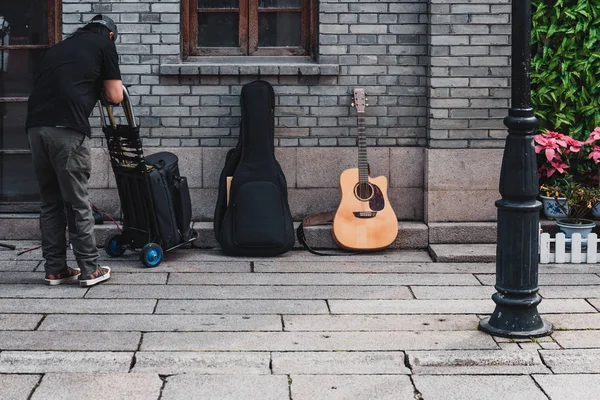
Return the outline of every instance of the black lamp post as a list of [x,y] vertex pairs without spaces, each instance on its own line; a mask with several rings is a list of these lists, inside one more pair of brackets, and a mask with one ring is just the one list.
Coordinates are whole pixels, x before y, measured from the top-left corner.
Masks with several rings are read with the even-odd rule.
[[538,124],[531,107],[530,94],[530,51],[531,5],[530,0],[512,0],[512,55],[511,108],[504,122],[508,129],[500,178],[500,192],[503,198],[495,202],[498,212],[496,275],[496,292],[492,297],[496,307],[491,317],[481,320],[479,326],[482,331],[497,336],[515,338],[539,337],[552,333],[553,328],[551,324],[541,319],[536,307],[542,301],[538,293],[538,268],[539,212],[542,204],[536,200],[539,189],[536,160],[532,135]]

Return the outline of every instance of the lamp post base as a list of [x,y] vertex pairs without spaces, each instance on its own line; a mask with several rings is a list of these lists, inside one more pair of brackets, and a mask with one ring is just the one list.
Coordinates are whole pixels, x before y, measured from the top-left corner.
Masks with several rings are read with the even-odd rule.
[[496,304],[496,308],[491,316],[481,320],[478,328],[483,331],[494,336],[510,338],[519,338],[540,337],[550,335],[553,331],[553,325],[541,318],[537,310],[537,306],[541,300],[537,294],[531,295],[524,298],[515,298],[496,293],[492,297]]
[[553,325],[545,320],[542,320],[542,327],[538,329],[529,331],[518,331],[507,329],[502,329],[489,325],[489,317],[480,321],[479,326],[479,330],[480,330],[494,336],[500,337],[511,338],[520,338],[541,337],[549,335],[553,333]]

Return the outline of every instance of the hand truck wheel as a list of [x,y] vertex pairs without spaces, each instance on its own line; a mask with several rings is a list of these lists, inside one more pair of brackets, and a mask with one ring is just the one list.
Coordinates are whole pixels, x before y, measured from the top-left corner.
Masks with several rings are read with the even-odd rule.
[[104,247],[105,251],[109,256],[114,257],[121,256],[126,252],[127,247],[121,244],[121,240],[122,236],[121,234],[112,234],[105,240]]
[[163,252],[162,248],[158,245],[154,243],[147,243],[142,249],[140,255],[140,259],[142,263],[143,263],[145,267],[152,268],[157,266],[161,263],[163,256]]

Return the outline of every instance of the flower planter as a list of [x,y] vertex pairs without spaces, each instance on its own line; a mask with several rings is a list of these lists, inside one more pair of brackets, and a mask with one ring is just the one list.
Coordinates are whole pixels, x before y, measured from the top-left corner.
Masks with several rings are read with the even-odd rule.
[[[593,228],[596,226],[596,222],[592,220],[585,219],[581,219],[579,224],[572,223],[567,219],[560,219],[556,221],[559,228],[560,232],[564,233],[567,239],[571,238],[573,233],[580,233],[582,239],[587,239],[588,234],[592,232]],[[585,243],[582,243],[582,248],[587,246]],[[567,243],[567,248],[570,248],[570,243]]]
[[596,202],[598,203],[595,203],[592,209],[592,214],[595,219],[600,219],[600,202]]
[[543,205],[544,213],[547,219],[553,220],[566,218],[567,216],[561,209],[558,205],[557,201],[568,211],[568,204],[566,204],[567,200],[566,198],[560,197],[556,199],[553,197],[549,197],[540,195]]

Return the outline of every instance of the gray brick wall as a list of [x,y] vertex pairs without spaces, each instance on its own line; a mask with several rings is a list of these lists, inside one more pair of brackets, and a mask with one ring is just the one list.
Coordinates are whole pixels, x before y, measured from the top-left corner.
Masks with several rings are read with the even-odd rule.
[[[339,64],[338,75],[291,75],[283,68],[261,69],[260,77],[273,83],[277,96],[276,133],[278,146],[356,146],[355,112],[351,108],[351,95],[353,87],[364,87],[369,99],[369,106],[366,111],[369,141],[373,146],[425,146],[427,133],[427,2],[385,0],[319,0],[319,64]],[[177,76],[160,74],[161,65],[180,62],[180,0],[116,0],[98,1],[63,0],[63,30],[67,35],[98,12],[108,14],[118,23],[120,32],[117,48],[120,56],[124,82],[131,86],[137,114],[141,117],[142,132],[148,145],[193,146],[229,146],[235,143],[239,124],[239,93],[243,84],[258,78],[258,67],[241,68],[240,75],[230,75],[226,65],[219,67],[185,68]],[[96,128],[96,144],[101,145],[101,132]]]
[[[181,64],[180,43],[180,0],[63,0],[63,30],[67,35],[97,13],[106,13],[118,22],[120,33],[118,46],[124,82],[131,86],[136,112],[141,119],[142,133],[148,146],[232,146],[237,139],[240,112],[239,96],[242,85],[260,77],[273,83],[276,93],[276,139],[278,146],[356,146],[355,112],[350,107],[353,87],[364,87],[369,99],[366,115],[368,141],[371,146],[422,146],[456,148],[502,146],[505,130],[501,122],[507,112],[509,93],[509,56],[510,0],[319,0],[319,63],[340,65],[335,74],[298,74],[298,68],[244,66],[238,69],[228,65],[178,68],[178,75],[167,75],[165,64]],[[102,145],[101,131],[95,128],[96,146]]]
[[501,120],[506,116],[510,98],[510,19],[511,9],[510,0],[430,0],[430,40],[429,45],[430,63],[429,122],[428,126],[429,146],[437,148],[484,148],[503,147],[506,130]]

